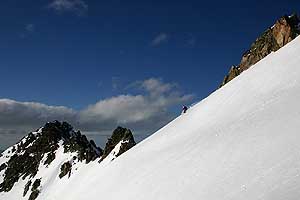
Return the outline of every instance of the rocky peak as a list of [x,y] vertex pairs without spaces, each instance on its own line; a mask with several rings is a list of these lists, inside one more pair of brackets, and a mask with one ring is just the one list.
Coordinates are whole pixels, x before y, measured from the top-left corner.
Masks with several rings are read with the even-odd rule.
[[[55,121],[46,123],[42,128],[30,133],[24,137],[16,144],[9,148],[0,155],[0,192],[10,192],[16,183],[23,183],[23,197],[30,200],[33,200],[37,198],[44,183],[43,180],[50,177],[44,177],[43,172],[48,170],[48,173],[59,177],[60,179],[69,177],[76,172],[80,168],[85,166],[79,163],[83,163],[87,164],[99,158],[99,162],[107,158],[108,163],[132,147],[136,144],[132,132],[128,129],[119,127],[113,131],[112,135],[107,142],[104,151],[96,145],[93,140],[87,140],[86,136],[82,135],[80,131],[75,131],[71,125],[66,122]],[[56,169],[60,169],[59,173]]]
[[53,121],[55,122],[49,122],[43,127],[34,132],[32,132],[23,138],[15,145],[10,148],[6,151],[5,162],[1,164],[1,171],[5,170],[2,183],[0,183],[0,192],[9,192],[17,181],[18,182],[21,177],[24,180],[29,177],[30,182],[36,175],[41,165],[49,166],[56,157],[56,152],[60,147],[64,149],[64,153],[72,152],[76,155],[74,159],[78,159],[78,161],[84,161],[87,163],[94,160],[102,155],[102,150],[96,146],[93,141],[88,141],[87,138],[78,131],[76,133],[73,129],[72,126],[65,122]]
[[246,70],[271,53],[276,51],[298,36],[300,33],[300,21],[299,17],[295,14],[289,16],[286,15],[277,20],[273,26],[269,28],[260,36],[259,36],[251,46],[250,49],[243,54],[240,64],[230,69],[229,73],[224,79],[220,87],[221,87],[230,81],[241,73]]
[[104,159],[114,150],[117,150],[113,153],[116,154],[113,156],[117,157],[128,150],[133,147],[136,143],[134,139],[133,135],[130,129],[122,128],[123,127],[119,127],[114,130],[112,135],[108,140],[104,149],[102,159],[101,157],[100,162]]
[[280,19],[276,21],[275,25],[271,28],[272,32],[273,35],[277,43],[280,48],[282,47],[289,42],[299,35],[300,31],[299,30],[299,23],[300,21],[297,15],[295,13],[294,15],[288,16],[284,16],[280,18]]

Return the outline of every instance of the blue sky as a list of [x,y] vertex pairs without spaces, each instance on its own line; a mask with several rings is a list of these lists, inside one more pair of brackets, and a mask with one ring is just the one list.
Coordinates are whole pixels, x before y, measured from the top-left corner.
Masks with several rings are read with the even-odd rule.
[[[85,113],[92,108],[97,108],[97,103],[110,102],[126,95],[133,97],[145,97],[144,101],[153,105],[157,110],[163,109],[163,115],[168,115],[164,122],[168,121],[178,113],[182,104],[198,101],[216,89],[231,66],[239,63],[242,53],[246,51],[257,36],[274,23],[276,19],[285,14],[300,11],[300,2],[295,0],[277,1],[160,1],[126,1],[116,0],[106,1],[84,0],[44,0],[36,1],[2,0],[1,5],[0,58],[0,99],[5,99],[6,105],[1,108],[7,112],[7,100],[16,101],[13,103],[34,102],[49,106],[62,106],[75,112]],[[153,95],[164,96],[163,101],[169,102],[157,107],[157,103]],[[138,126],[142,135],[146,132],[140,128],[143,124],[136,125],[129,124],[133,129]],[[112,126],[121,121],[126,125],[123,119],[119,119]],[[158,118],[156,113],[148,119]],[[2,136],[8,138],[7,134],[4,130]],[[127,103],[135,102],[125,98]],[[95,132],[99,130],[95,129],[88,131]],[[75,123],[80,123],[76,117]],[[12,113],[8,113],[12,120]],[[79,127],[86,127],[88,123]],[[153,130],[146,130],[147,134]],[[93,112],[93,116],[99,116]],[[41,124],[44,120],[38,120]],[[25,128],[30,129],[32,125]],[[103,131],[100,127],[99,132]]]

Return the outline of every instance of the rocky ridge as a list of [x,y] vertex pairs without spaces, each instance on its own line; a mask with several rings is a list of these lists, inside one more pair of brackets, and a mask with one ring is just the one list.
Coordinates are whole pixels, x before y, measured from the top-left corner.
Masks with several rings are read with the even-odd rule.
[[275,24],[271,27],[266,30],[261,36],[256,39],[254,43],[251,45],[250,49],[243,54],[240,64],[236,66],[232,66],[219,87],[223,86],[227,83],[259,61],[271,53],[276,51],[297,37],[300,33],[300,20],[298,15],[294,14],[290,16],[286,15],[277,20]]
[[[113,159],[121,155],[122,154],[134,146],[136,143],[135,141],[132,133],[131,130],[124,128],[120,127],[116,127],[118,128],[114,130],[112,135],[108,140],[104,149],[103,154],[99,162],[100,162],[106,158],[113,152],[113,156],[115,157]],[[113,151],[116,150],[118,151]]]
[[71,125],[65,122],[54,121],[48,123],[43,127],[34,132],[32,132],[23,138],[16,144],[9,148],[0,155],[0,193],[5,192],[9,192],[13,189],[14,185],[21,182],[25,182],[24,186],[23,197],[32,200],[37,198],[40,192],[40,188],[43,184],[43,178],[38,172],[48,170],[52,163],[58,163],[54,161],[63,155],[62,162],[59,167],[60,171],[57,175],[60,179],[64,178],[65,176],[69,178],[74,171],[78,169],[78,163],[88,164],[96,160],[101,163],[111,152],[118,145],[118,152],[114,152],[113,158],[117,157],[135,145],[135,142],[131,130],[119,127],[115,130],[111,138],[109,138],[104,150],[97,146],[93,140],[88,140],[85,135],[82,135],[80,131],[75,131]]

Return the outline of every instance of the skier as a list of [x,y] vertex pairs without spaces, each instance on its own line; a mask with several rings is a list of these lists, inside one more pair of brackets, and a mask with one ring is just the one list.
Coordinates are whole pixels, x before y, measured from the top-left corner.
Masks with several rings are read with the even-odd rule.
[[184,105],[183,105],[182,109],[182,113],[186,113],[186,112],[188,109],[188,107]]

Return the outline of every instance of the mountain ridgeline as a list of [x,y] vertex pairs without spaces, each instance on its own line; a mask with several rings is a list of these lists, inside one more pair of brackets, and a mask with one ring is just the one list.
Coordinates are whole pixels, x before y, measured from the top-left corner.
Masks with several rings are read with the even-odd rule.
[[278,50],[297,37],[300,33],[300,20],[298,15],[294,14],[290,16],[286,15],[277,20],[275,24],[271,27],[266,30],[263,34],[259,36],[251,46],[250,49],[243,54],[240,64],[236,66],[232,66],[229,71],[228,76],[227,74],[219,87],[221,87],[249,68],[268,55],[272,52],[274,52]]
[[[93,140],[89,141],[85,135],[82,135],[80,131],[75,131],[71,125],[65,122],[54,121],[45,124],[45,126],[29,134],[23,138],[16,144],[9,148],[0,155],[0,193],[12,191],[15,185],[24,184],[23,197],[32,200],[37,198],[40,192],[40,189],[45,179],[49,178],[44,174],[56,168],[61,170],[54,175],[59,179],[66,177],[70,178],[73,173],[80,168],[81,164],[87,165],[96,160],[100,163],[108,158],[110,162],[128,150],[136,144],[131,131],[125,128],[119,127],[113,132],[112,137],[108,139],[104,150],[97,146]],[[109,154],[113,151],[113,155]]]

